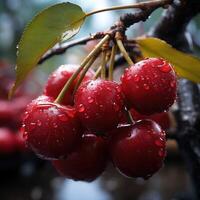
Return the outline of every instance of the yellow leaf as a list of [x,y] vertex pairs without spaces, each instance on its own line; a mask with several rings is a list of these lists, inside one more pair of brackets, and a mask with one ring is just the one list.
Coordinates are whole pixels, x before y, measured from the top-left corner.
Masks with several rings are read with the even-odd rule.
[[178,50],[177,50],[170,45],[164,41],[156,38],[154,38],[148,37],[150,38],[139,38],[136,40],[139,45],[142,52],[145,57],[160,57],[165,59],[171,63],[173,65],[175,70],[180,77],[183,77],[188,79],[194,82],[200,82],[200,59],[191,55],[182,52]]

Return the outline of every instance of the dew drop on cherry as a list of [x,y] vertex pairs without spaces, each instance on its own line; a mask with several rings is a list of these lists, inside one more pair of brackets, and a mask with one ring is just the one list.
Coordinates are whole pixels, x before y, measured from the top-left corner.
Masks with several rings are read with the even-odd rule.
[[120,109],[118,105],[114,102],[113,105],[115,111],[119,111],[119,109]]
[[155,140],[155,142],[156,146],[161,147],[163,147],[163,143],[162,140]]
[[58,115],[59,120],[64,122],[68,121],[68,117],[66,115],[62,114]]
[[88,101],[89,103],[93,103],[94,101],[95,100],[91,97],[88,97]]
[[150,89],[149,85],[145,84],[143,85],[145,90],[149,90]]
[[30,130],[32,130],[36,128],[36,123],[32,122],[31,124],[30,122]]
[[141,79],[140,78],[137,74],[134,76],[134,81],[137,82]]
[[163,64],[160,68],[159,66],[159,70],[165,73],[169,73],[171,70],[171,69],[170,65],[168,65],[164,63]]
[[56,128],[59,126],[55,123],[53,123],[53,127]]
[[85,111],[85,108],[83,104],[79,104],[78,108],[78,112],[80,112],[80,113]]
[[162,149],[160,149],[158,153],[159,156],[161,157],[165,157],[165,151]]
[[37,126],[41,126],[42,124],[40,120],[37,120]]
[[171,81],[170,84],[170,85],[173,89],[176,85],[176,82],[175,81]]

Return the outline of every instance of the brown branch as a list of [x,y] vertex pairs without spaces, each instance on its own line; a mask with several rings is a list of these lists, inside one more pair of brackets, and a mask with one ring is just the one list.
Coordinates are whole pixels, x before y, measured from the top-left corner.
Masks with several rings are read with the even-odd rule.
[[[179,81],[178,103],[179,109],[176,118],[178,127],[176,134],[178,144],[180,152],[187,167],[194,187],[194,191],[197,199],[200,199],[200,159],[200,137],[199,133],[200,127],[196,125],[200,123],[200,92],[197,84],[195,84],[188,80],[183,79]],[[195,0],[177,0],[166,11],[161,19],[158,23],[152,30],[148,35],[160,38],[166,41],[178,49],[185,52],[190,53],[192,52],[192,45],[190,41],[187,36],[188,34],[186,30],[188,24],[193,17],[197,15],[200,11],[200,4]]]
[[100,32],[95,34],[90,35],[90,36],[75,40],[65,43],[61,44],[56,47],[55,47],[47,52],[40,60],[38,63],[38,64],[42,64],[42,63],[55,55],[59,55],[62,54],[68,50],[66,49],[68,49],[75,46],[79,45],[83,45],[87,43],[89,41],[104,38],[102,37],[106,34]]
[[77,45],[83,45],[87,43],[87,42],[91,40],[100,39],[107,34],[109,34],[113,39],[116,32],[120,32],[124,34],[127,28],[136,23],[141,21],[145,21],[154,10],[160,7],[165,7],[169,4],[173,2],[173,0],[155,0],[153,1],[145,2],[132,5],[135,7],[134,5],[138,5],[136,7],[142,9],[136,13],[132,13],[126,14],[120,17],[120,18],[108,31],[104,32],[99,32],[88,37],[86,37],[76,40],[62,44],[50,50],[39,60],[38,64],[40,64],[47,60],[55,55],[59,55],[62,54],[68,49]]

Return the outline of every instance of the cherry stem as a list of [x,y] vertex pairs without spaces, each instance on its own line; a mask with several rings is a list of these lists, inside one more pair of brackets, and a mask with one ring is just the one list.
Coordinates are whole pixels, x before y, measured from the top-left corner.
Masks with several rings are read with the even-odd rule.
[[133,124],[134,124],[134,121],[130,112],[127,108],[125,108],[125,112],[128,122],[128,123]]
[[106,77],[106,51],[104,51],[106,50],[102,51],[102,55],[101,68],[101,78],[105,79]]
[[82,62],[80,65],[80,66],[76,71],[70,78],[66,83],[61,91],[55,101],[55,103],[61,103],[67,90],[68,90],[73,82],[77,77],[81,71],[93,56],[100,50],[104,43],[108,41],[110,38],[110,36],[109,35],[105,35],[104,37],[95,47],[86,57]]
[[[97,69],[93,78],[93,80],[97,79],[99,77],[101,73],[101,67],[101,66],[97,68],[99,69]],[[108,62],[109,58],[108,53],[106,56],[106,64]]]
[[113,78],[113,72],[115,60],[115,55],[117,50],[117,46],[115,43],[112,48],[110,59],[109,70],[109,80],[111,80],[112,82]]
[[144,2],[132,4],[131,5],[117,6],[112,7],[103,9],[96,10],[88,13],[87,12],[86,17],[99,13],[109,11],[125,9],[130,9],[135,8],[140,9],[144,9],[152,7],[161,6],[165,6],[163,5],[169,4],[173,2],[173,0],[152,0],[150,1]]
[[116,39],[117,44],[120,50],[120,51],[126,60],[127,62],[130,66],[134,65],[134,63],[129,56],[121,40],[120,39]]
[[81,71],[80,77],[77,82],[74,88],[73,95],[73,97],[75,93],[82,82],[87,72],[90,68],[96,59],[99,54],[99,52],[97,52],[96,55],[93,56],[90,60],[85,66],[83,69],[82,73]]
[[99,76],[101,72],[101,67],[101,66],[97,68],[99,69],[97,69],[93,78],[93,80],[97,79]]

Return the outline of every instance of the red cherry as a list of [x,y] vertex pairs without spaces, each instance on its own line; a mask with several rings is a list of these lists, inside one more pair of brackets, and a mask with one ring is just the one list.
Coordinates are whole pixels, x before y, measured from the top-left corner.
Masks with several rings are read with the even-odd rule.
[[[154,121],[160,125],[163,130],[167,130],[169,129],[171,124],[169,114],[168,112],[157,113],[152,115],[145,115],[141,114],[134,109],[131,109],[130,112],[133,119],[135,121],[146,119],[149,119]],[[127,123],[127,119],[125,115],[123,115],[121,122],[121,124]]]
[[18,131],[16,135],[15,133],[16,141],[16,146],[18,151],[20,152],[24,152],[28,151],[28,147],[27,147],[25,138],[23,136],[24,133],[21,131],[19,131],[19,133]]
[[[68,80],[79,67],[78,65],[74,65],[70,64],[68,65],[62,65],[50,75],[47,82],[44,90],[44,94],[53,98],[56,99],[65,84]],[[73,94],[73,89],[79,78],[79,75],[65,94],[64,98],[62,103],[66,105],[73,105],[73,99],[72,92]],[[94,76],[94,72],[91,68],[86,74],[83,80],[84,81],[86,81],[90,79]]]
[[133,125],[121,127],[117,129],[115,134],[111,135],[113,136],[112,141],[110,145],[111,149],[110,149],[112,160],[115,166],[120,172],[126,176],[135,178],[139,177],[148,178],[150,177],[162,167],[164,156],[165,158],[166,150],[165,151],[166,146],[165,133],[161,130],[160,126],[156,123],[150,120],[142,120],[137,122]]
[[15,138],[15,134],[13,132],[6,128],[0,128],[0,154],[10,154],[14,152],[15,152],[16,148]]
[[89,130],[96,132],[100,132],[109,130],[117,126],[122,114],[124,107],[123,99],[121,89],[117,83],[110,81],[100,79],[88,81],[82,84],[78,90],[75,96],[75,107],[78,112],[79,117],[81,120],[83,125]]
[[99,136],[97,136],[93,134],[84,134],[81,141],[80,145],[78,145],[74,152],[67,156],[66,160],[58,160],[52,161],[53,164],[56,169],[61,175],[74,180],[88,181],[88,182],[92,181],[98,177],[104,170],[106,166],[107,160],[107,144],[105,139]]
[[121,78],[122,86],[122,90],[129,106],[135,108],[139,112],[146,115],[162,112],[168,109],[174,102],[176,98],[177,88],[177,84],[176,75],[171,65],[166,61],[160,58],[149,58],[139,62],[132,66],[128,69],[126,69],[124,74]]
[[26,141],[28,145],[39,157],[46,159],[55,159],[62,158],[72,151],[77,142],[79,142],[81,138],[81,129],[79,120],[78,120],[76,112],[74,108],[60,105],[50,101],[42,100],[46,97],[41,97],[35,100],[28,106],[24,116],[23,123],[23,130]]

